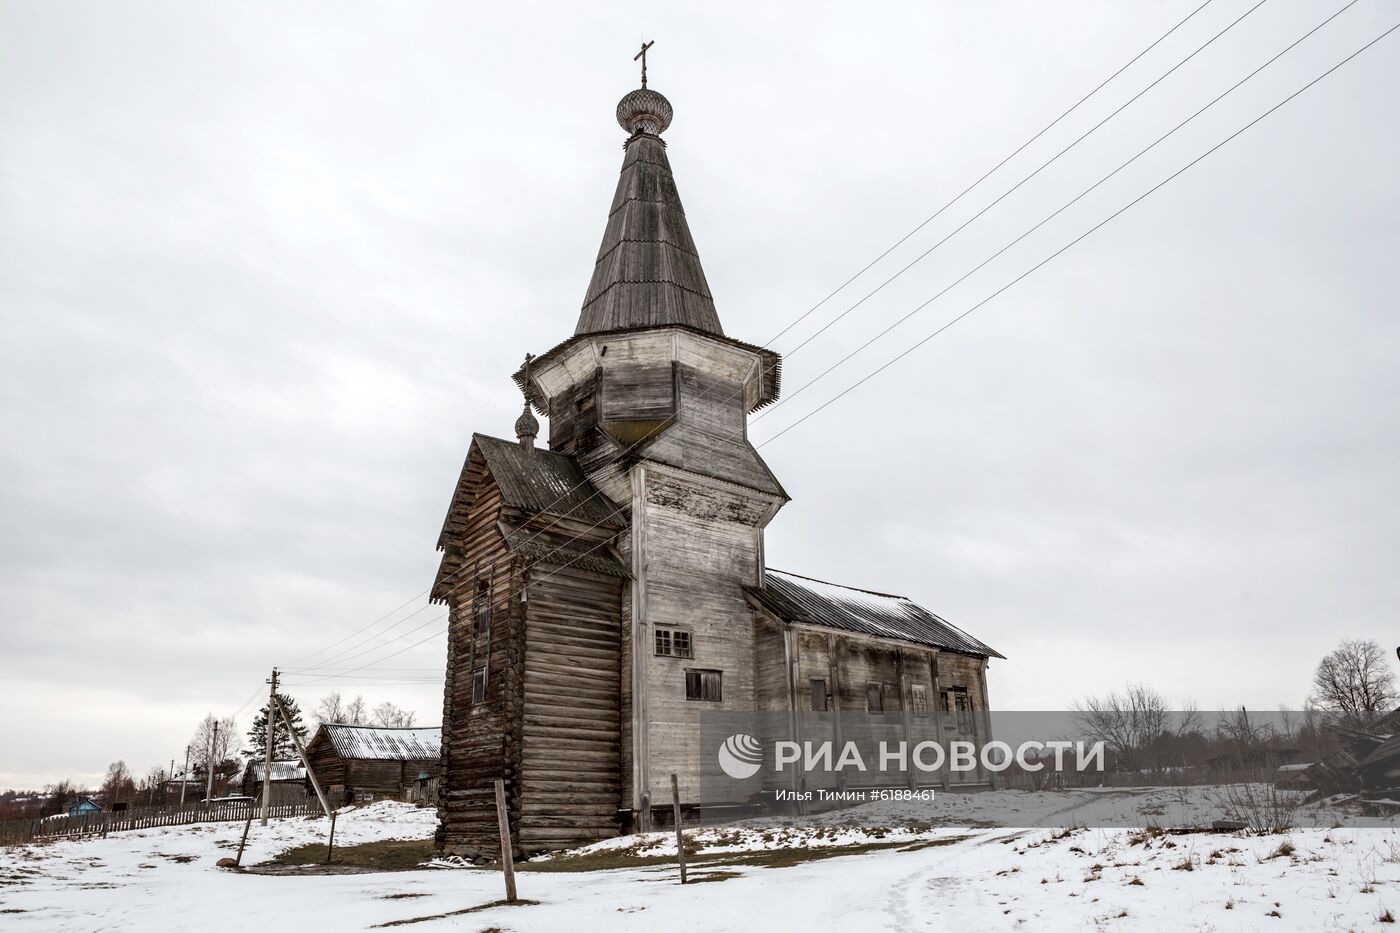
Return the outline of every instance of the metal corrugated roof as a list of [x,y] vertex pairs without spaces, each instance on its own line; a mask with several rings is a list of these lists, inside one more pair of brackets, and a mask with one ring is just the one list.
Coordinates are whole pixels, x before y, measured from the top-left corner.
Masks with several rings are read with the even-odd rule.
[[548,512],[614,527],[625,527],[625,522],[611,502],[598,492],[571,456],[541,448],[526,450],[518,443],[475,433],[473,439],[501,491],[503,501],[508,505],[533,512]]
[[749,594],[771,612],[788,622],[812,624],[880,637],[892,638],[968,654],[1001,658],[1003,655],[905,597],[847,587],[776,570],[768,569],[765,574],[765,588],[748,588]]
[[[289,760],[273,760],[272,765],[272,781],[289,781],[306,780],[306,771],[299,758]],[[248,762],[246,773],[247,779],[261,781],[265,761],[254,759]]]
[[390,728],[327,723],[322,725],[339,755],[344,758],[366,760],[414,760],[439,758],[441,751],[441,727],[419,728]]

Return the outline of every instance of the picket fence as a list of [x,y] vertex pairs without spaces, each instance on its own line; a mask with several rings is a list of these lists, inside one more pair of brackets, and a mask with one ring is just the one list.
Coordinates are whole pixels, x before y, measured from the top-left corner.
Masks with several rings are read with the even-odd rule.
[[[65,815],[0,822],[0,845],[18,845],[38,840],[96,835],[105,836],[109,833],[185,824],[245,820],[251,813],[256,817],[261,815],[260,807],[237,803],[228,803],[209,806],[161,807],[134,808],[119,812],[94,812],[71,816]],[[320,815],[319,805],[313,800],[276,804],[269,807],[268,816],[281,818]]]

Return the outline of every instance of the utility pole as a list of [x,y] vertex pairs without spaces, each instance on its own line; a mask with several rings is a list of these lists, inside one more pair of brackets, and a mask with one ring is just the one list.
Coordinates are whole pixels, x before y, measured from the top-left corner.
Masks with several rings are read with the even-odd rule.
[[[173,780],[174,772],[174,759],[172,758],[170,762],[170,769],[167,781]],[[163,794],[163,805],[168,805],[169,801],[169,792],[168,787]]]
[[270,804],[271,771],[276,727],[274,714],[278,707],[277,698],[278,672],[274,667],[269,680],[270,688],[270,697],[265,716],[265,763],[262,787],[262,807],[260,825],[267,826]]
[[213,731],[206,759],[206,770],[207,774],[206,793],[206,806],[208,805],[208,801],[212,799],[212,786],[214,763],[214,754],[217,743],[219,723],[215,718],[213,726]]
[[182,774],[180,798],[180,805],[182,808],[185,802],[186,787],[188,783],[189,773],[189,768],[190,746],[186,745],[184,769]]

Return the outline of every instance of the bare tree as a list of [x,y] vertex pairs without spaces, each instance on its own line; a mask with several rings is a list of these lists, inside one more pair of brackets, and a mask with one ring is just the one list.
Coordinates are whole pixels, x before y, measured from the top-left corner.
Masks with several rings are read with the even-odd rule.
[[[190,742],[191,763],[199,773],[207,773],[212,768],[217,776],[229,762],[236,760],[243,743],[235,720],[231,717],[220,719],[209,713],[200,723]],[[217,722],[217,735],[215,728]]]
[[412,726],[416,717],[416,713],[402,709],[394,704],[387,701],[376,706],[373,712],[375,724],[382,726],[407,728]]
[[370,721],[370,710],[362,695],[357,695],[355,699],[346,704],[344,723],[355,725],[368,725]]
[[109,765],[104,782],[99,790],[107,807],[116,802],[133,800],[136,792],[136,786],[129,768],[124,761],[119,760]]
[[1242,707],[1236,712],[1231,712],[1223,716],[1217,724],[1217,736],[1223,740],[1234,744],[1238,752],[1246,752],[1264,745],[1275,737],[1276,731],[1274,724],[1265,718],[1257,715],[1252,718],[1246,708]]
[[1397,705],[1397,697],[1395,677],[1380,646],[1373,641],[1345,640],[1319,663],[1314,675],[1314,692],[1310,700],[1323,710],[1333,714],[1345,725],[1355,728],[1368,728]]
[[48,815],[61,813],[65,811],[71,803],[75,802],[80,794],[84,792],[76,785],[67,779],[63,779],[56,783],[48,786],[45,790],[46,798],[40,810],[41,815]]
[[317,723],[337,723],[355,725],[369,725],[369,716],[368,707],[362,695],[357,695],[354,700],[345,703],[339,690],[323,696],[318,703],[313,715]]
[[1164,738],[1178,737],[1200,729],[1200,715],[1193,702],[1185,704],[1180,716],[1173,716],[1164,698],[1154,689],[1145,685],[1128,685],[1122,693],[1113,690],[1102,696],[1088,696],[1074,703],[1075,719],[1079,729],[1091,738],[1102,741],[1128,768],[1139,768],[1148,764],[1144,755],[1147,749]]

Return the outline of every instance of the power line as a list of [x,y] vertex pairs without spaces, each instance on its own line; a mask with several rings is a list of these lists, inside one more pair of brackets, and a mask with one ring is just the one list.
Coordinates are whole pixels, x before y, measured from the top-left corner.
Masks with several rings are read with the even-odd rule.
[[799,351],[935,251],[944,244],[1058,160],[1168,77],[1226,34],[1269,0],[1258,0],[1250,8],[1104,118],[971,217],[919,255],[874,289],[800,342],[786,354],[789,359]]
[[[566,562],[547,573],[538,580],[532,580],[522,585],[522,592],[529,587],[543,583],[581,559],[610,543],[611,537],[596,543],[586,551],[577,554]],[[356,668],[343,672],[347,674],[371,668],[379,661],[387,660],[425,643],[449,631],[451,623],[447,627],[433,633],[419,641],[399,649],[390,654]],[[509,594],[499,601],[490,604],[491,611],[506,605],[514,598],[516,594]],[[549,555],[545,555],[522,568],[522,573],[547,559]],[[320,677],[309,681],[308,686],[323,682],[328,678]],[[431,621],[438,621],[451,615],[450,611]]]
[[995,291],[876,369],[756,446],[763,447],[790,431],[939,335],[1121,215],[1242,134],[1389,35],[1400,27],[1400,22],[1392,26],[1308,82],[1230,135],[1064,246],[1022,273],[1010,282]]
[[1232,93],[1360,1],[1351,0],[1195,112],[1041,220],[938,292],[921,303],[788,395],[772,408],[752,419],[756,423],[792,400],[825,377],[989,264],[1126,168]]
[[896,241],[830,293],[771,337],[765,343],[770,344],[800,323],[918,232],[1002,167],[1062,121],[1144,56],[1208,6],[1214,0],[1205,0],[1189,14],[1152,42],[1067,109],[1020,145],[960,192]]

